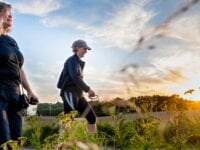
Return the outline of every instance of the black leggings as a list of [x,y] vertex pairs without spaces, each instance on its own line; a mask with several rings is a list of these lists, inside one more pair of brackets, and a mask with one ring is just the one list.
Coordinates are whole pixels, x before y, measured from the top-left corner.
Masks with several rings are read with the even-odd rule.
[[83,117],[85,117],[89,123],[89,124],[93,124],[96,123],[96,116],[94,111],[91,106],[83,96],[79,96],[79,95],[73,92],[68,92],[66,90],[62,96],[62,99],[64,103],[64,112],[67,113],[68,113],[73,110],[77,110],[78,111],[80,116]]

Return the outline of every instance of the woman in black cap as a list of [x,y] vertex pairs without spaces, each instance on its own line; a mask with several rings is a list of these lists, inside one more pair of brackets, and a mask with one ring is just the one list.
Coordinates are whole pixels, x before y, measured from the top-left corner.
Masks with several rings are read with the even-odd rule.
[[88,128],[89,132],[96,132],[96,117],[95,113],[90,105],[85,98],[84,99],[83,92],[87,92],[89,97],[93,97],[95,96],[95,92],[83,81],[83,71],[85,63],[80,59],[86,54],[87,50],[91,50],[91,49],[84,40],[77,40],[72,44],[72,48],[74,55],[73,55],[67,59],[64,65],[64,67],[61,73],[57,86],[61,90],[60,94],[64,103],[64,109],[65,113],[67,113],[73,110],[77,110],[80,114],[82,116],[86,117],[87,120],[89,124],[88,123]]

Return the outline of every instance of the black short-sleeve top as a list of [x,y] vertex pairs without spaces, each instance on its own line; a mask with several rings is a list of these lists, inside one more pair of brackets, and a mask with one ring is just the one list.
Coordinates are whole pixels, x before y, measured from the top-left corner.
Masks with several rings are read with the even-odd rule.
[[0,88],[17,89],[15,88],[19,87],[20,80],[19,67],[21,68],[24,62],[24,58],[22,54],[19,50],[19,48],[15,40],[11,37],[7,35],[1,35],[0,38]]

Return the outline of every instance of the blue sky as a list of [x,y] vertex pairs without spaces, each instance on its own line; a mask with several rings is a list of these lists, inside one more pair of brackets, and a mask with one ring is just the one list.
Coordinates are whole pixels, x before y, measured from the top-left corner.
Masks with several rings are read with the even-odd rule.
[[[132,96],[159,94],[171,94],[176,93],[187,98],[200,99],[200,70],[199,72],[200,65],[199,61],[200,57],[200,3],[198,3],[183,14],[171,20],[166,27],[155,31],[155,27],[162,23],[166,18],[189,0],[123,0],[117,0],[113,1],[109,0],[52,0],[5,0],[13,5],[13,26],[11,34],[16,40],[21,50],[25,56],[25,64],[24,69],[35,93],[39,96],[41,102],[55,102],[60,101],[58,89],[56,87],[56,83],[64,62],[66,58],[72,55],[71,45],[74,40],[80,39],[84,39],[92,48],[85,57],[86,65],[84,72],[85,76],[85,81],[95,90],[102,100],[111,99],[117,96],[126,98]],[[147,37],[138,50],[135,49],[138,39],[143,35]],[[188,88],[196,90],[190,95],[182,95]],[[123,74],[120,69],[130,64],[135,66],[127,69]],[[147,47],[153,44],[156,48],[148,51]],[[165,35],[161,38],[155,38],[157,34]]]

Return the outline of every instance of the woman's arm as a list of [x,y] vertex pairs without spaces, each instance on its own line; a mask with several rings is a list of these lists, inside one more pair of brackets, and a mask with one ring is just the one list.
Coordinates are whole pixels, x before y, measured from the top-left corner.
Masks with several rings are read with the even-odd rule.
[[24,70],[21,68],[20,71],[22,83],[22,85],[26,90],[29,98],[31,98],[31,97],[35,99],[38,99],[38,97],[33,93],[29,83],[26,77]]

